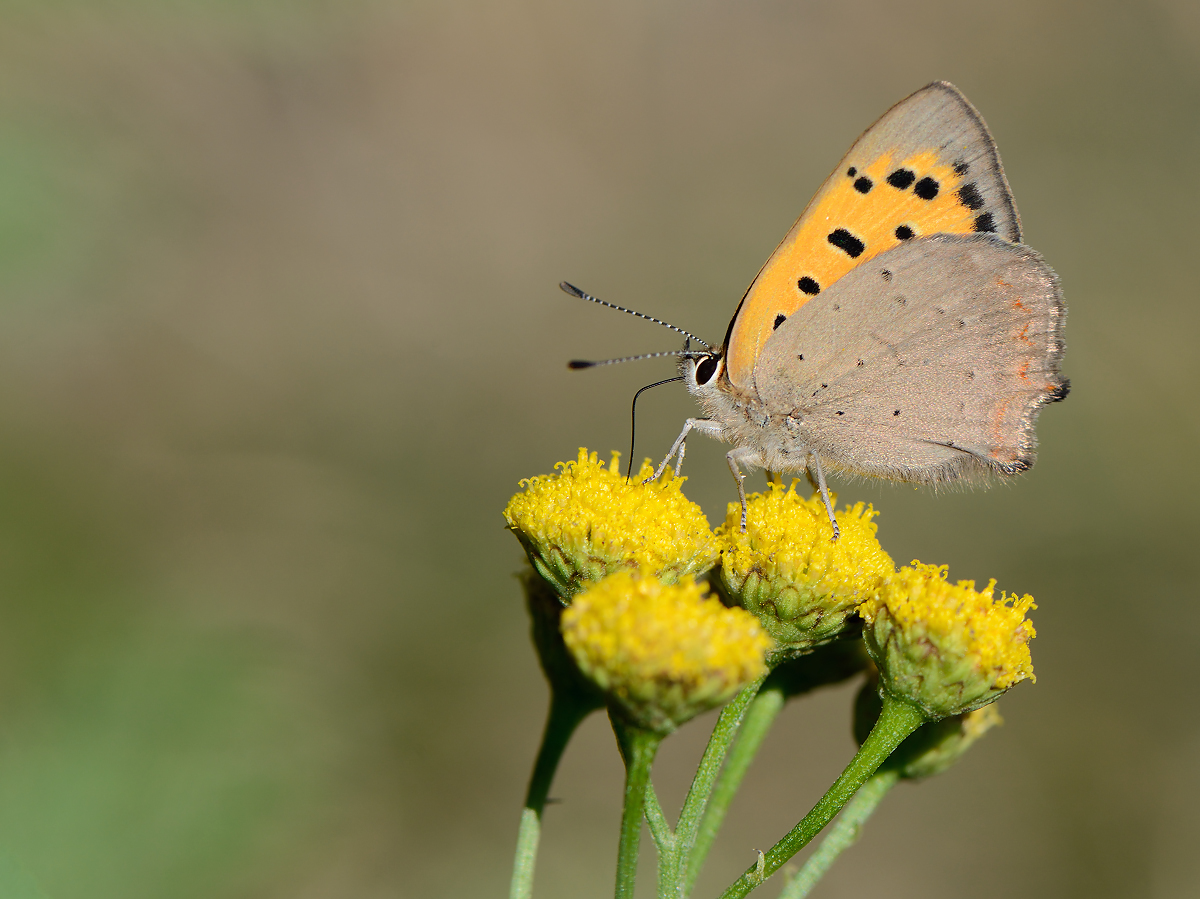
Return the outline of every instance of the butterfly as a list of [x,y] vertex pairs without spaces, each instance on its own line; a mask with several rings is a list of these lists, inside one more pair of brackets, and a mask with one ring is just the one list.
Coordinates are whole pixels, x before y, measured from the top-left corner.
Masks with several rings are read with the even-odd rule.
[[893,106],[855,142],[750,284],[735,312],[720,348],[680,351],[680,374],[705,416],[689,419],[653,477],[659,477],[673,458],[680,471],[689,434],[700,433],[734,445],[726,457],[737,484],[743,531],[747,520],[743,466],[806,474],[822,497],[836,540],[838,531],[825,471],[928,484],[1024,472],[1035,462],[1035,419],[1042,406],[1066,398],[1070,382],[1059,373],[1066,310],[1057,276],[1038,253],[1021,243],[1020,219],[994,142],[981,116],[956,86],[935,81]]

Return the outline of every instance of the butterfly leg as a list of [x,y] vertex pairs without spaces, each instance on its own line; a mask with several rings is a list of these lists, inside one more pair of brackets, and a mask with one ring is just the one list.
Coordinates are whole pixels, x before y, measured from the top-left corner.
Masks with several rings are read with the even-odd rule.
[[706,419],[700,419],[688,418],[682,431],[663,460],[653,474],[642,483],[648,483],[660,477],[672,459],[677,457],[677,463],[675,469],[676,476],[680,475],[683,458],[685,441],[689,434],[694,430],[719,439],[722,431],[721,426],[716,422]]
[[825,478],[818,455],[810,452],[808,474],[811,483],[813,469],[815,469],[816,477],[816,486],[819,491],[833,530],[832,540],[836,542],[840,536],[840,532],[830,500]]
[[745,475],[741,470],[738,463],[743,462],[749,463],[753,460],[758,458],[755,452],[744,447],[737,447],[729,452],[726,456],[729,468],[734,477],[737,484],[741,510],[741,532],[746,532],[747,514],[747,502],[744,484]]

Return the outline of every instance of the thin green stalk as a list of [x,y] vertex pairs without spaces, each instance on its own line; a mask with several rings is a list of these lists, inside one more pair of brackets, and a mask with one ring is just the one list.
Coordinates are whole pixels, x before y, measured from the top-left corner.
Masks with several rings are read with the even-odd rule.
[[529,899],[532,892],[535,865],[541,827],[541,821],[548,792],[565,748],[577,727],[596,707],[594,703],[582,701],[570,690],[564,695],[556,691],[552,695],[544,732],[529,784],[520,823],[510,888],[510,899]]
[[645,818],[658,852],[658,889],[661,896],[667,888],[666,884],[673,873],[671,865],[677,843],[675,833],[668,822],[660,804],[652,782],[647,789],[645,801]]
[[689,860],[703,816],[729,748],[737,733],[744,717],[763,683],[766,675],[741,690],[723,709],[711,735],[683,805],[675,831],[676,838],[671,852],[662,859],[665,877],[660,879],[660,899],[676,899],[684,896]]
[[806,845],[843,807],[906,737],[927,720],[925,714],[913,705],[885,696],[881,713],[872,731],[844,771],[808,814],[783,838],[768,851],[758,865],[752,866],[722,894],[721,899],[740,899],[760,884]]
[[615,891],[615,899],[632,899],[636,880],[642,821],[645,807],[645,800],[652,764],[663,735],[621,721],[609,713],[620,746],[626,767],[625,797],[620,831]]
[[645,816],[647,824],[661,855],[673,849],[675,836],[658,799],[653,783],[650,783],[647,788],[645,799]]
[[839,855],[857,841],[864,823],[873,814],[880,802],[900,779],[899,771],[890,767],[876,772],[859,790],[842,811],[816,849],[801,869],[780,894],[779,899],[804,899],[837,859]]
[[731,803],[747,771],[786,701],[786,695],[781,685],[772,683],[767,685],[757,694],[744,715],[741,727],[727,757],[700,822],[687,863],[685,896],[690,894]]

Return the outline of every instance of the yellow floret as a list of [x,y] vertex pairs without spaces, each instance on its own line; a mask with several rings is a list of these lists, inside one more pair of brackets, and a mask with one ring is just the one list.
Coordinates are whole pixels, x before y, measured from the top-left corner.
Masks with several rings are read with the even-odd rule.
[[648,460],[631,481],[619,472],[617,452],[607,467],[581,447],[576,461],[557,464],[558,472],[521,481],[522,491],[513,496],[504,511],[508,525],[524,546],[534,566],[566,599],[578,591],[585,581],[593,581],[621,568],[638,567],[671,582],[689,574],[701,574],[714,564],[720,551],[702,510],[683,495],[681,488],[684,478],[674,478],[669,469],[662,478],[647,484],[641,483],[653,473]]
[[906,632],[956,643],[964,654],[974,658],[982,671],[991,672],[995,686],[1003,689],[1027,678],[1035,681],[1028,643],[1036,634],[1033,624],[1024,618],[1026,613],[1036,607],[1033,597],[1002,594],[999,600],[994,599],[995,580],[991,580],[983,591],[976,591],[974,581],[947,582],[948,566],[922,565],[914,560],[913,567],[902,567],[877,594],[863,603],[859,611],[869,624],[885,606],[892,618]]
[[664,733],[692,717],[729,699],[738,689],[766,673],[765,654],[772,643],[755,618],[743,610],[724,606],[689,577],[671,586],[654,577],[627,570],[612,574],[578,594],[561,618],[564,641],[582,671],[598,684],[637,724]]
[[758,615],[774,638],[794,652],[809,649],[840,635],[861,601],[879,588],[885,578],[894,572],[894,563],[877,541],[874,509],[861,503],[836,513],[841,535],[835,543],[824,505],[818,495],[806,500],[797,494],[795,480],[788,488],[772,483],[766,492],[748,496],[746,530],[740,528],[740,504],[730,503],[725,524],[716,531],[724,545],[721,573],[723,585],[739,603]]
[[948,582],[946,566],[914,564],[899,570],[858,609],[865,622],[864,634],[867,648],[879,668],[884,690],[918,704],[936,717],[977,709],[1023,679],[1035,680],[1028,643],[1037,633],[1025,614],[1036,606],[1031,595],[994,597],[995,580],[978,592],[973,581]]

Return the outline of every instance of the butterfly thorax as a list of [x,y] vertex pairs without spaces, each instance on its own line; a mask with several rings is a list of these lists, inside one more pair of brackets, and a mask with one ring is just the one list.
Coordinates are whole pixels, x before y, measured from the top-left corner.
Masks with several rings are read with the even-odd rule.
[[740,388],[732,383],[726,373],[723,350],[712,356],[682,360],[680,368],[689,392],[696,398],[706,418],[719,428],[711,436],[752,452],[742,459],[748,464],[777,471],[800,471],[806,468],[808,449],[801,437],[799,417],[771,412],[755,390]]

